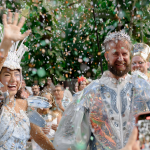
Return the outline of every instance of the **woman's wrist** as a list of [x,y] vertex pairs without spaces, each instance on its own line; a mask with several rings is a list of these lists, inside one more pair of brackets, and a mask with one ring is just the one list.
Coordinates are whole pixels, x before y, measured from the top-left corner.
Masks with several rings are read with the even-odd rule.
[[0,52],[2,55],[0,56],[4,57],[7,56],[8,53],[10,49],[13,44],[13,41],[9,40],[10,39],[3,38],[3,39],[0,46]]

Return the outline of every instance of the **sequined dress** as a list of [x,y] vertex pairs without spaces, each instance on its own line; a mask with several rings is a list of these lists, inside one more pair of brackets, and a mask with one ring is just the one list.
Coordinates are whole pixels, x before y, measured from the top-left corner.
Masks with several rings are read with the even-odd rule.
[[28,118],[26,114],[23,110],[20,110],[20,113],[16,113],[14,109],[15,107],[15,103],[17,102],[14,102],[14,106],[11,108],[8,106],[4,106],[7,108],[2,107],[2,110],[0,118],[0,150],[26,150],[26,143],[27,141],[30,137],[30,123]]

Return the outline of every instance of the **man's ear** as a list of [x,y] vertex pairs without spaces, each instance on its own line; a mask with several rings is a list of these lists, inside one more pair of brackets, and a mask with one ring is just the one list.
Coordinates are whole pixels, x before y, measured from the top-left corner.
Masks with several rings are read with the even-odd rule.
[[106,51],[104,54],[106,61],[108,61],[108,53]]

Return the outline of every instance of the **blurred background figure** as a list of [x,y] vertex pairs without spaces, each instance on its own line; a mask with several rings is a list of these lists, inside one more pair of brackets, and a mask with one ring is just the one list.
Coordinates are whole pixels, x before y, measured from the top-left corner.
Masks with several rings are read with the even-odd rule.
[[35,83],[32,87],[32,88],[33,95],[31,96],[39,96],[40,90],[39,85],[35,85]]
[[53,93],[53,92],[55,88],[55,87],[50,77],[49,76],[46,80],[46,82],[42,90],[45,91],[52,93]]
[[81,91],[87,86],[86,78],[82,76],[78,78],[78,90]]
[[32,95],[33,94],[32,91],[31,87],[27,86],[26,87],[26,83],[24,79],[23,78],[22,76],[22,80],[21,87],[24,91],[25,92],[29,94],[27,95]]
[[78,89],[79,84],[78,86],[78,82],[76,82],[75,85],[75,92],[76,94],[79,90]]
[[150,48],[147,44],[141,43],[136,43],[138,44],[134,44],[133,47],[131,62],[131,71],[139,70],[140,71],[146,75],[147,75],[148,78],[150,78],[150,76],[148,72],[149,64],[150,52]]
[[21,87],[17,92],[15,98],[20,99],[27,99],[29,97],[29,93],[27,92],[25,91],[27,90],[23,90],[25,89]]
[[89,85],[92,81],[92,79],[87,79],[86,82],[87,80],[87,85]]
[[60,109],[63,113],[64,111],[67,106],[71,101],[68,97],[65,96],[64,91],[64,87],[59,84],[55,86],[54,92],[55,102],[58,109],[59,111]]
[[[55,101],[54,98],[51,93],[46,92],[42,92],[41,91],[40,96],[44,97],[48,99],[48,101],[52,106],[51,108],[37,109],[37,112],[42,115],[42,116],[47,123],[47,125],[44,129],[43,127],[42,130],[47,136],[50,140],[52,142],[53,142],[55,133],[57,129],[59,123],[61,119],[62,115],[61,111],[59,111],[56,107]],[[42,150],[42,149],[32,138],[32,150]]]
[[64,86],[64,96],[67,97],[72,101],[72,94],[69,89],[68,82],[66,81],[60,81],[59,83],[63,88]]

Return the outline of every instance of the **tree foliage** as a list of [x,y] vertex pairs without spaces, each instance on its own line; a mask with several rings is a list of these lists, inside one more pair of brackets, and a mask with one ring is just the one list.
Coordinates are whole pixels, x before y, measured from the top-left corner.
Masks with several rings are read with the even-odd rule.
[[[124,1],[116,0],[117,1],[109,0],[71,0],[65,1],[61,0],[49,1],[41,0],[33,1],[29,0],[19,1],[13,0],[11,1],[5,0],[7,8],[13,11],[17,8],[21,13],[21,14],[27,18],[26,23],[22,29],[22,33],[28,29],[32,29],[32,34],[28,38],[25,44],[26,44],[30,51],[25,54],[22,63],[24,77],[30,82],[34,80],[41,82],[46,76],[50,76],[54,81],[70,78],[76,78],[82,75],[95,78],[101,76],[102,72],[100,64],[102,60],[103,71],[107,70],[107,64],[104,58],[104,53],[101,46],[105,37],[108,33],[124,29],[131,37],[133,43],[142,42],[149,44],[150,32],[149,24],[150,14],[150,5],[148,0],[143,1],[137,0],[122,0]],[[1,5],[0,14],[4,13],[4,4],[2,0]],[[98,49],[98,42],[100,46]]]

